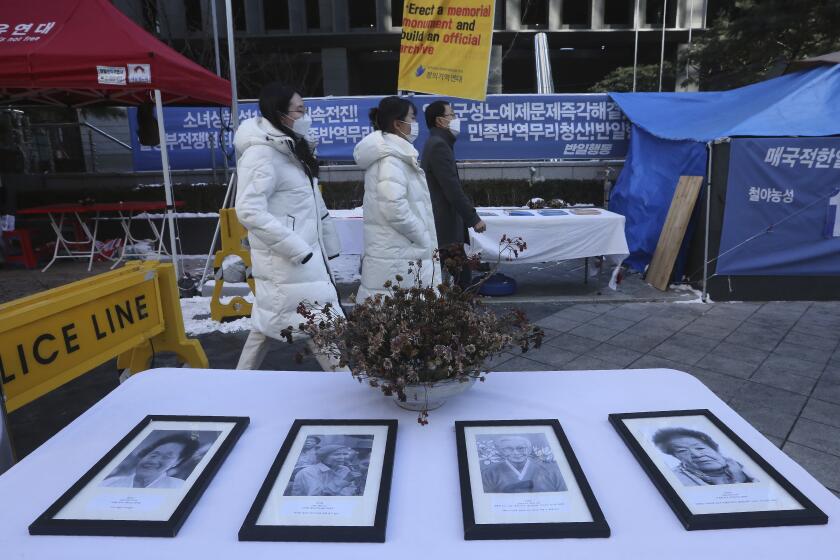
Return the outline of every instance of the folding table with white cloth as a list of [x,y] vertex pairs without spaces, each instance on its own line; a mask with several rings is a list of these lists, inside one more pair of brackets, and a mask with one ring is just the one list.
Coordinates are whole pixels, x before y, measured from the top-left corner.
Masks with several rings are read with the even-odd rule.
[[[133,560],[142,558],[191,559],[263,559],[335,557],[366,560],[435,558],[621,560],[704,560],[716,557],[744,560],[837,559],[840,539],[840,500],[693,376],[672,369],[495,373],[431,413],[429,426],[418,425],[415,412],[403,410],[379,392],[341,373],[202,370],[180,368],[148,370],[129,379],[0,477],[0,555],[4,560],[68,558]],[[148,414],[248,416],[250,423],[175,538],[59,536],[29,536],[26,527]],[[236,535],[294,419],[398,419],[399,420],[385,543],[239,542]],[[607,419],[610,413],[707,408],[829,516],[828,525],[792,526],[696,531],[686,531]],[[455,428],[456,420],[501,420],[506,419],[558,419],[611,528],[610,538],[464,541]]]
[[[613,266],[610,287],[615,289],[621,264],[628,255],[629,251],[625,235],[625,220],[624,216],[599,208],[573,208],[534,210],[523,208],[511,208],[481,207],[476,209],[487,225],[487,230],[480,234],[470,230],[470,249],[472,253],[480,253],[484,261],[495,262],[498,257],[500,238],[504,235],[523,238],[529,247],[516,258],[516,263],[533,263],[552,262],[582,258],[587,260],[592,257],[606,257],[605,262]],[[364,246],[362,208],[350,210],[332,210],[342,247],[342,254],[362,254]],[[584,278],[589,278],[586,271]]]

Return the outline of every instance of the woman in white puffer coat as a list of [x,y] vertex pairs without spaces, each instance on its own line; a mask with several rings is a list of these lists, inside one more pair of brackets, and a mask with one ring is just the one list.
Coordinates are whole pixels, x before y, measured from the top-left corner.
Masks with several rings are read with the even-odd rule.
[[365,171],[365,185],[363,209],[364,251],[362,262],[361,285],[357,294],[357,302],[379,293],[388,293],[383,286],[387,280],[396,284],[395,276],[402,276],[402,285],[409,286],[413,284],[418,267],[413,267],[414,272],[409,273],[409,262],[420,263],[420,279],[423,286],[436,286],[441,280],[440,266],[432,257],[438,245],[431,200],[424,172],[418,163],[418,153],[412,144],[417,136],[418,126],[415,108],[410,101],[394,96],[383,99],[369,115],[375,131],[367,136],[354,148],[354,159]]
[[288,326],[296,327],[305,319],[296,312],[301,301],[333,304],[336,311],[340,313],[339,298],[327,260],[338,255],[340,246],[336,231],[317,184],[318,164],[306,139],[306,132],[311,121],[299,93],[277,81],[262,88],[259,103],[261,116],[244,121],[236,131],[234,142],[238,158],[236,209],[238,219],[248,231],[252,263],[252,273],[256,283],[255,301],[251,313],[252,327],[236,369],[257,369],[268,351],[268,338],[281,339],[280,332]]

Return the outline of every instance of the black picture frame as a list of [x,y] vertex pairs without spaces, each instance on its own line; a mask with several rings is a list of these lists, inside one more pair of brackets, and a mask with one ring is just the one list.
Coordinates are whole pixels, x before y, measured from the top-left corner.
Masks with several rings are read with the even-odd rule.
[[[566,538],[609,538],[610,528],[587,479],[558,420],[554,419],[527,420],[456,421],[455,425],[465,540],[555,539]],[[473,498],[465,429],[473,427],[549,427],[555,436],[573,476],[579,491],[592,519],[592,521],[536,523],[477,523]]]
[[[362,419],[358,420],[299,420],[294,421],[240,529],[238,536],[240,541],[340,542],[363,542],[380,543],[385,542],[388,511],[392,479],[398,421]],[[258,524],[258,520],[266,505],[284,466],[289,458],[289,454],[303,427],[343,427],[341,426],[385,427],[387,431],[382,459],[382,467],[379,478],[379,491],[376,497],[375,517],[372,525],[306,525]]]
[[[249,423],[249,417],[164,415],[148,415],[142,420],[105,455],[29,526],[29,534],[34,535],[128,536],[133,537],[175,537],[181,527]],[[56,519],[56,515],[87,486],[98,475],[142,432],[155,422],[170,422],[222,424],[231,424],[231,428],[207,464],[181,499],[169,518],[163,521],[155,520],[75,519]]]
[[[609,420],[629,449],[682,524],[686,530],[701,530],[826,524],[829,517],[730,428],[708,409],[696,409],[609,414]],[[626,424],[624,420],[658,418],[676,418],[688,416],[703,416],[727,437],[731,443],[754,462],[802,507],[803,509],[712,513],[694,514],[674,487],[662,473],[656,463],[645,450]]]

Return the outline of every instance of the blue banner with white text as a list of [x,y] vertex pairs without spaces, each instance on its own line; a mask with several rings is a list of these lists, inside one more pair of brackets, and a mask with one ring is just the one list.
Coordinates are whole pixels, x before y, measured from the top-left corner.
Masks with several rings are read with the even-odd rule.
[[[630,124],[615,103],[605,94],[556,94],[552,95],[488,95],[486,102],[451,99],[454,111],[462,121],[461,133],[456,144],[456,157],[460,160],[623,159],[626,154]],[[317,143],[318,157],[323,161],[352,162],[354,146],[372,130],[368,117],[369,110],[377,105],[382,96],[312,98],[305,101],[313,120],[311,136]],[[219,144],[219,132],[229,121],[229,110],[225,108],[166,107],[164,117],[171,169],[205,169],[213,167],[211,147]],[[135,171],[161,170],[160,149],[139,145],[136,136],[136,109],[129,109],[129,118]],[[428,104],[444,97],[423,95],[411,97],[417,108],[421,134],[415,144],[420,152],[428,134],[422,112]],[[240,121],[258,115],[257,103],[240,104]],[[229,165],[233,166],[231,134],[227,128],[222,146],[227,149]],[[222,147],[216,147],[215,167],[222,167],[224,163]]]
[[717,275],[840,275],[840,138],[745,138],[732,140],[723,225],[717,269]]

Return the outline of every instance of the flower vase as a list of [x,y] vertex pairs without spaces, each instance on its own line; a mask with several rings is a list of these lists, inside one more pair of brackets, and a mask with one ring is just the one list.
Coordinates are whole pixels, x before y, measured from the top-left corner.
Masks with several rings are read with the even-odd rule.
[[404,392],[407,399],[403,402],[396,398],[396,404],[404,409],[421,412],[434,410],[440,407],[449,399],[467,390],[475,384],[476,378],[471,376],[463,381],[457,378],[446,379],[438,381],[405,385]]

